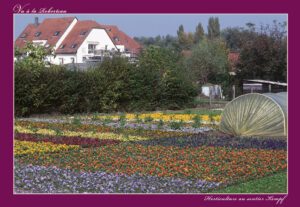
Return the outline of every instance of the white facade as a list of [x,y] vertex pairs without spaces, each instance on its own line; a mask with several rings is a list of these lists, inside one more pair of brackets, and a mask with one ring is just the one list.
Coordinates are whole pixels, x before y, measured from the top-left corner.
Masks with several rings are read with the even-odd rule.
[[77,63],[77,58],[76,54],[58,54],[54,57],[52,56],[47,58],[47,62],[48,61],[53,64],[59,65],[64,64]]
[[125,52],[125,46],[123,45],[116,45],[116,46],[120,53],[121,52]]
[[[77,51],[76,58],[77,56],[77,62],[75,63],[82,63],[84,62],[84,58],[87,59],[90,57],[93,57],[97,55],[96,52],[101,50],[104,51],[117,51],[117,47],[114,44],[105,30],[106,29],[92,29],[86,38],[83,42],[79,47]],[[92,47],[90,46],[93,45]]]
[[[60,64],[79,63],[83,63],[87,59],[91,57],[100,56],[99,51],[117,51],[118,49],[115,44],[114,44],[105,30],[106,29],[92,29],[88,35],[82,43],[77,50],[76,54],[57,54],[54,59],[54,57],[49,57],[47,58],[50,63],[59,65]],[[55,44],[58,45],[60,44]]]

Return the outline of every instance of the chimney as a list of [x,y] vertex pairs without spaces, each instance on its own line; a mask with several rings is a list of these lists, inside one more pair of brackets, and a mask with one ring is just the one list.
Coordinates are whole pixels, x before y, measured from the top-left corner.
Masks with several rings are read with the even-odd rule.
[[39,21],[38,17],[35,17],[34,21],[34,25],[37,26],[39,25]]

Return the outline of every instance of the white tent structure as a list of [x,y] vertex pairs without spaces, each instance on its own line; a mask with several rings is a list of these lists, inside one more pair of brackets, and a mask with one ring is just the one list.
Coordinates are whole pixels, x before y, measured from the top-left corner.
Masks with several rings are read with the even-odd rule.
[[267,94],[252,93],[240,96],[236,98],[226,105],[222,115],[220,126],[220,130],[224,132],[224,133],[241,136],[271,136],[269,137],[286,136],[287,134],[287,92],[282,92],[280,93],[265,93]]

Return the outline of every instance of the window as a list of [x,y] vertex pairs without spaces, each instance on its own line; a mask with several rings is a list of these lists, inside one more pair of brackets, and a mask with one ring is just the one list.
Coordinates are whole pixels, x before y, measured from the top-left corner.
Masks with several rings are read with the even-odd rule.
[[75,63],[75,58],[72,57],[71,59],[71,63]]
[[86,57],[83,57],[82,60],[84,63],[86,61]]
[[105,50],[109,49],[108,48],[108,45],[105,45]]
[[20,36],[20,38],[24,38],[28,35],[25,33],[24,33]]
[[55,33],[54,31],[54,36],[58,36],[60,33],[60,31],[56,31]]
[[118,42],[119,40],[119,38],[118,37],[114,37],[114,41]]
[[81,30],[80,35],[86,35],[87,31],[82,31]]
[[72,43],[71,48],[76,48],[77,44],[73,44]]
[[96,48],[96,44],[88,44],[88,54],[95,53]]
[[63,44],[58,48],[62,49],[65,48],[65,44]]
[[35,37],[39,37],[41,34],[41,32],[36,32],[35,35]]
[[45,48],[49,48],[51,46],[49,44],[45,44]]

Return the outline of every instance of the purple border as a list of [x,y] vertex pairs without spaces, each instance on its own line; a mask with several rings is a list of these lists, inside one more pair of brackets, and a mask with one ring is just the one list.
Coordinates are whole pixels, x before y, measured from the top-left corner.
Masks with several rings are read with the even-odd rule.
[[[289,17],[289,55],[289,75],[289,111],[294,113],[289,113],[289,184],[288,195],[284,202],[277,206],[295,206],[297,202],[296,196],[299,167],[296,159],[297,155],[296,145],[300,143],[296,133],[296,127],[299,110],[299,93],[297,90],[297,81],[300,71],[296,61],[298,56],[297,49],[300,35],[298,19],[300,19],[297,8],[300,8],[297,0],[200,0],[196,1],[190,0],[146,0],[118,0],[102,2],[94,0],[86,0],[81,3],[46,0],[33,1],[15,0],[9,2],[1,3],[1,11],[0,16],[1,28],[1,46],[0,55],[2,63],[1,66],[0,83],[1,97],[0,118],[1,122],[0,127],[0,151],[1,161],[5,160],[1,167],[0,186],[0,206],[66,206],[115,206],[119,205],[124,206],[196,206],[194,207],[206,206],[275,206],[275,202],[210,202],[204,201],[205,195],[91,195],[13,195],[12,187],[13,173],[12,159],[13,115],[13,49],[12,45],[13,41],[13,6],[17,4],[26,4],[30,2],[29,8],[51,8],[65,10],[69,13],[288,13]],[[265,197],[268,195],[256,195],[259,197]],[[254,197],[252,196],[243,196],[241,197]]]

